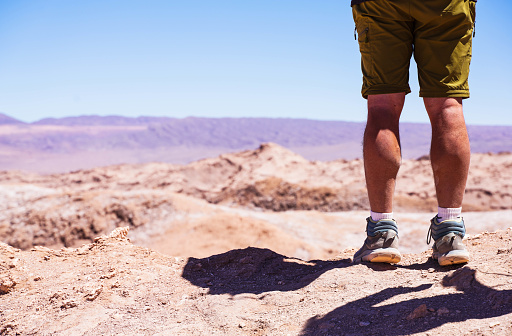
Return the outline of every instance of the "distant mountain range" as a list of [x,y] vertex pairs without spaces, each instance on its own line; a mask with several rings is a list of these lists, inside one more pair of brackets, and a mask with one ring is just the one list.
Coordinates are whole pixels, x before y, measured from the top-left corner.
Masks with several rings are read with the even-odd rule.
[[129,126],[146,125],[160,123],[165,123],[171,120],[176,120],[175,118],[163,117],[140,117],[134,118],[119,116],[106,116],[88,115],[86,116],[55,118],[45,118],[33,123],[35,125],[50,125],[73,126]]
[[[133,118],[117,116],[88,116],[42,119],[32,123],[25,123],[0,113],[0,169],[19,169],[43,172],[58,172],[121,163],[142,163],[152,161],[175,163],[184,163],[228,152],[257,148],[261,143],[272,142],[290,149],[311,160],[353,159],[361,157],[361,145],[364,123],[336,121],[324,121],[303,119],[265,118],[202,118],[190,117],[182,119],[163,117],[143,117]],[[512,151],[512,126],[483,126],[469,125],[472,152],[497,152]],[[416,158],[428,154],[431,135],[430,124],[401,123],[401,134],[404,158]]]
[[25,123],[21,121],[4,114],[0,113],[0,125],[18,124],[23,124]]

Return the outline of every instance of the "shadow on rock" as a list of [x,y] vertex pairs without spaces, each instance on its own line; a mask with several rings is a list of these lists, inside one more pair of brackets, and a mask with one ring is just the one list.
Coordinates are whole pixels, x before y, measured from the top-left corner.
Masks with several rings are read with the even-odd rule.
[[341,268],[351,266],[350,259],[331,261],[323,261],[315,260],[307,262],[299,259],[284,256],[267,249],[249,247],[244,249],[232,250],[225,253],[201,259],[190,258],[184,269],[182,276],[193,284],[199,287],[209,288],[209,294],[223,294],[228,293],[234,295],[244,293],[258,294],[271,291],[293,291],[306,286],[316,279],[325,272],[334,268]]
[[430,287],[430,283],[415,287],[401,287],[387,288],[379,292],[361,299],[347,303],[322,317],[315,316],[309,319],[301,334],[303,336],[338,335],[364,335],[368,334],[383,335],[407,335],[427,331],[447,323],[464,321],[470,319],[482,319],[505,315],[512,312],[512,290],[498,290],[485,286],[475,278],[476,271],[468,267],[464,267],[443,278],[442,285],[446,287],[454,287],[463,292],[458,293],[438,295],[430,297],[418,298],[387,304],[381,303],[398,295],[422,291]]

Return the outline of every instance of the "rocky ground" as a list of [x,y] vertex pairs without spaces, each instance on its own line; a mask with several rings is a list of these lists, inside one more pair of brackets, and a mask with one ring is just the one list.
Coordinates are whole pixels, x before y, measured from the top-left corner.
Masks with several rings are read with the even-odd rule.
[[[368,206],[361,160],[323,162],[307,160],[276,144],[266,144],[255,150],[223,155],[182,166],[159,163],[112,166],[53,175],[41,175],[10,171],[0,172],[0,240],[17,248],[26,249],[36,245],[51,247],[73,247],[90,241],[96,236],[107,233],[119,226],[129,226],[135,234],[135,243],[153,247],[151,238],[160,239],[165,232],[172,232],[174,237],[187,226],[190,231],[219,232],[244,232],[261,233],[262,238],[243,242],[252,245],[264,238],[290,234],[301,240],[317,235],[317,240],[352,240],[354,234],[359,234]],[[469,229],[492,230],[506,227],[506,223],[499,220],[500,212],[512,209],[512,154],[474,154],[463,208],[467,216],[475,218]],[[436,209],[435,194],[429,160],[404,160],[397,184],[395,203],[396,218],[405,230],[426,232],[425,226]],[[496,220],[479,220],[481,211],[494,211]],[[338,250],[348,245],[342,245],[316,244],[328,250]],[[365,214],[346,216],[347,211],[361,211]],[[343,232],[342,238],[328,231]],[[318,236],[319,225],[324,228],[324,232]],[[425,215],[406,215],[412,212]],[[320,258],[325,255],[307,255]]]
[[512,230],[507,219],[512,215],[512,154],[473,154],[464,210],[468,236],[466,243],[473,257],[468,265],[442,268],[430,259],[425,237],[435,206],[433,183],[428,160],[404,160],[397,185],[396,212],[404,258],[398,265],[352,264],[350,258],[364,239],[364,218],[368,216],[361,160],[324,162],[309,161],[277,145],[266,144],[255,150],[224,155],[182,166],[159,163],[113,166],[53,175],[41,175],[10,171],[0,173],[0,273],[0,335],[402,335],[415,334],[512,335]]
[[[367,209],[367,204],[362,160],[309,161],[279,145],[269,143],[261,145],[258,149],[228,154],[183,165],[156,163],[111,166],[60,174],[42,175],[11,171],[0,172],[0,185],[9,187],[23,185],[28,185],[70,193],[109,190],[129,191],[138,190],[158,190],[180,193],[203,199],[215,204],[232,204],[278,211],[291,210],[341,211]],[[497,154],[473,154],[464,205],[467,211],[503,210],[512,208],[512,153]],[[430,163],[427,157],[416,160],[403,160],[397,184],[395,205],[398,210],[436,210],[435,193]]]
[[405,255],[399,265],[352,264],[350,260],[353,250],[346,250],[333,259],[305,261],[283,255],[269,249],[251,247],[233,250],[199,259],[166,255],[131,244],[122,230],[75,249],[66,248],[55,250],[39,247],[24,252],[4,244],[0,244],[0,335],[411,335],[509,335],[512,331],[512,229],[473,236],[465,241],[473,257],[469,264],[457,267],[440,267],[425,253]]

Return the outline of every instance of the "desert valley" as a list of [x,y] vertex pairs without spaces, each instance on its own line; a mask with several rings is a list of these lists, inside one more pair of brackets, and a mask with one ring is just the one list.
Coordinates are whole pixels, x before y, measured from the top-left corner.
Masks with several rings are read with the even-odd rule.
[[[350,258],[365,238],[364,225],[368,212],[362,160],[358,157],[356,135],[362,130],[355,128],[346,142],[322,140],[322,144],[295,141],[289,146],[268,142],[254,146],[255,140],[229,145],[222,141],[209,148],[207,138],[201,144],[177,143],[172,149],[181,151],[184,162],[153,162],[155,153],[167,150],[161,143],[152,153],[135,132],[147,132],[147,126],[132,126],[130,135],[122,135],[138,144],[137,153],[147,152],[144,162],[88,166],[85,160],[72,162],[59,172],[54,162],[63,162],[72,149],[65,149],[66,141],[81,139],[61,136],[74,127],[53,126],[38,130],[34,139],[30,125],[8,124],[0,126],[3,167],[0,180],[0,335],[452,335],[509,335],[512,331],[512,230],[508,215],[512,215],[512,154],[498,150],[473,153],[463,210],[468,234],[465,240],[473,258],[467,265],[442,267],[432,260],[425,240],[430,218],[435,214],[436,204],[430,164],[423,145],[429,142],[411,131],[410,139],[417,138],[420,145],[407,151],[400,171],[395,202],[404,259],[397,265],[353,264]],[[136,152],[119,149],[112,134],[100,133],[94,143],[99,153],[94,163],[102,161],[98,157],[117,149],[134,158]],[[480,129],[472,134],[477,146],[500,144],[499,131],[489,135]],[[346,158],[313,159],[316,147],[320,156],[347,147]],[[90,141],[83,140],[83,146],[68,161],[86,152],[94,159]],[[13,162],[23,141],[27,146],[17,168]],[[37,167],[37,159],[46,156],[60,159]],[[172,127],[164,123],[152,130],[161,136]],[[58,132],[61,142],[50,146]],[[7,142],[9,131],[16,142]],[[50,147],[37,149],[44,142]],[[93,128],[86,129],[90,138]],[[508,140],[501,138],[505,148]],[[199,161],[194,155],[205,156]]]

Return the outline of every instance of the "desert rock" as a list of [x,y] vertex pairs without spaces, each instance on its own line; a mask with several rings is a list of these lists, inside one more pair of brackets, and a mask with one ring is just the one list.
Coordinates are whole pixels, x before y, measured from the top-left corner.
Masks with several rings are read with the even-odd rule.
[[[496,254],[497,247],[512,248],[512,229],[484,234],[478,239],[482,245],[467,244],[473,258],[468,265],[442,267],[430,258],[428,253],[406,254],[398,265],[352,264],[347,257],[353,251],[345,251],[330,260],[301,260],[280,254],[268,249],[246,248],[198,259],[168,256],[132,244],[125,238],[104,236],[80,249],[13,251],[13,255],[24,267],[6,268],[2,258],[3,274],[20,280],[9,292],[0,295],[0,334],[5,335],[113,335],[117,334],[186,335],[342,335],[367,334],[405,335],[419,333],[445,335],[477,333],[483,335],[508,335],[512,330],[512,309],[511,254]],[[48,261],[40,262],[45,255],[51,255]],[[432,268],[435,272],[421,272]]]

